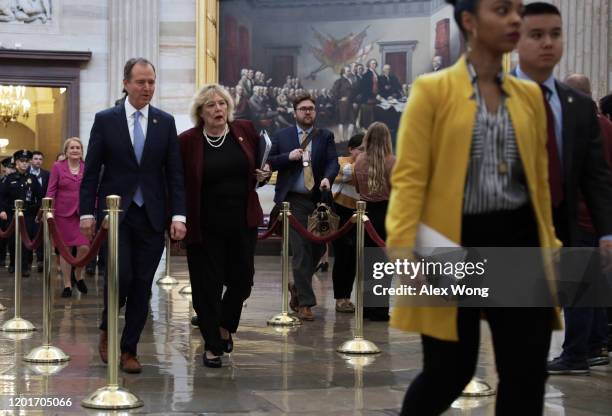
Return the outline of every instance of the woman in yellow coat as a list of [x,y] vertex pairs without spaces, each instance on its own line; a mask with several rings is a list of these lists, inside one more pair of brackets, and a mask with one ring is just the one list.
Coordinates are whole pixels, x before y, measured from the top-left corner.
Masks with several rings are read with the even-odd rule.
[[[513,50],[519,38],[522,4],[520,0],[446,0],[455,6],[455,18],[467,40],[468,52],[453,67],[417,78],[412,87],[407,108],[402,118],[398,135],[397,160],[391,179],[392,189],[386,221],[388,249],[392,256],[404,253],[415,244],[418,225],[424,223],[456,243],[468,247],[557,247],[552,221],[546,149],[547,134],[546,115],[542,93],[536,84],[521,81],[503,73],[502,62],[504,54]],[[402,415],[428,416],[442,414],[458,396],[474,374],[478,357],[481,315],[485,315],[491,329],[499,378],[496,415],[541,414],[546,376],[546,361],[555,314],[552,308],[495,308],[407,307],[395,306],[392,312],[391,326],[422,333],[423,370],[411,385],[404,400]]]

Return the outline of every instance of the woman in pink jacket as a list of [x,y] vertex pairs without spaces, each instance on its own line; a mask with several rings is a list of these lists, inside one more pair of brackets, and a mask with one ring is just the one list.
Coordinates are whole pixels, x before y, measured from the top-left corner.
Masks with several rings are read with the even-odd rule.
[[[79,230],[79,192],[84,170],[84,162],[82,161],[83,149],[80,139],[75,136],[66,140],[64,144],[64,150],[65,160],[56,161],[52,169],[46,196],[54,199],[54,216],[58,231],[66,246],[77,249],[77,257],[88,251],[89,241]],[[71,278],[70,279],[71,265],[61,257],[60,262],[65,287],[62,293],[62,297],[71,297],[72,293]],[[83,279],[82,268],[77,268],[75,272],[77,289],[83,294],[87,294],[87,287]]]

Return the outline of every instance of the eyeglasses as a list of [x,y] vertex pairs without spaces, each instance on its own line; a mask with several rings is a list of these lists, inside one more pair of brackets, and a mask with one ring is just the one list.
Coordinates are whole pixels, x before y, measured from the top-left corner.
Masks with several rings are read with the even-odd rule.
[[304,113],[309,113],[315,112],[315,107],[301,107],[297,109],[297,110]]

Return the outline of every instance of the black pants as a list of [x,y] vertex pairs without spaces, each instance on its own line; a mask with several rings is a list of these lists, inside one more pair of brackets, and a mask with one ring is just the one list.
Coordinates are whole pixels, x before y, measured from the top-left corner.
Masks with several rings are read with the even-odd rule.
[[[350,299],[355,278],[356,266],[355,251],[356,247],[355,243],[356,239],[354,228],[343,237],[332,242],[334,251],[334,261],[332,275],[334,295],[334,299]],[[351,209],[337,204],[333,207],[340,218],[340,228],[350,219],[355,211]]]
[[[29,213],[24,215],[26,226],[26,231],[30,239],[34,239],[36,230],[35,215]],[[26,249],[25,245],[22,244],[22,271],[29,271],[32,261],[33,255],[31,250]],[[15,236],[14,233],[9,239],[8,248],[10,255],[10,265],[11,267],[15,265],[15,244],[14,240]],[[8,219],[8,224],[15,220],[11,215]]]
[[[231,333],[235,333],[239,325],[243,303],[250,295],[254,276],[254,256],[257,237],[257,228],[248,229],[243,228],[234,230],[215,231],[209,230],[203,231],[203,242],[198,244],[190,244],[187,248],[187,258],[192,291],[193,305],[199,319],[199,327],[205,343],[205,349],[216,355],[220,355],[224,352],[219,330],[221,326]],[[223,294],[223,285],[227,288]]]
[[[386,240],[386,234],[385,221],[388,205],[388,201],[373,202],[367,202],[366,211],[367,215],[375,230],[382,240]],[[383,301],[383,296],[377,296],[377,302],[383,302],[386,306],[368,306],[363,308],[365,318],[388,318],[389,310],[389,296]],[[367,232],[365,232],[364,245],[366,247],[378,247],[369,236]]]
[[552,310],[547,308],[489,308],[482,310],[478,308],[459,308],[458,323],[459,342],[442,341],[428,336],[422,336],[423,356],[423,371],[412,383],[405,397],[401,414],[407,416],[433,416],[442,414],[460,394],[475,373],[480,341],[481,312],[484,312],[490,327],[495,351],[495,361],[499,379],[496,409],[496,416],[533,416],[542,415],[545,383],[547,377],[546,364],[551,334]]
[[[460,394],[475,372],[480,342],[480,320],[482,313],[486,317],[491,331],[499,380],[496,407],[496,416],[512,415],[533,416],[542,415],[545,383],[547,376],[546,365],[552,330],[553,312],[552,308],[459,308],[457,324],[459,341],[455,342],[444,341],[423,335],[423,370],[411,384],[404,399],[402,415],[434,416],[443,413]],[[527,206],[518,210],[478,215],[467,215],[463,217],[462,230],[462,245],[466,247],[530,247],[538,245],[538,230],[531,207]]]
[[[137,353],[137,345],[148,316],[152,282],[164,248],[164,232],[159,232],[154,229],[149,220],[145,208],[131,204],[119,227],[119,308],[126,306],[125,317],[125,323],[120,344],[121,352]],[[107,276],[108,270],[105,274],[104,301],[104,310],[102,315],[101,330],[107,330]]]

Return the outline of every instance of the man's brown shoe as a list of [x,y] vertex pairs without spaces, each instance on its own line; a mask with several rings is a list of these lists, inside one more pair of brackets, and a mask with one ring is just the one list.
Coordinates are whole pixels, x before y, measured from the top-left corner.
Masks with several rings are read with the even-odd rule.
[[298,294],[297,289],[294,284],[290,283],[288,285],[290,297],[289,306],[294,312],[298,312],[298,304],[299,306],[298,299]]
[[141,373],[142,367],[137,358],[134,354],[125,352],[121,354],[121,360],[120,365],[121,369],[125,372],[134,374]]
[[298,312],[298,318],[302,320],[309,321],[314,321],[314,315],[312,312],[311,308],[308,306],[300,306]]
[[101,331],[100,333],[98,349],[99,349],[99,353],[101,360],[105,363],[107,363],[108,359],[108,335],[107,331]]

